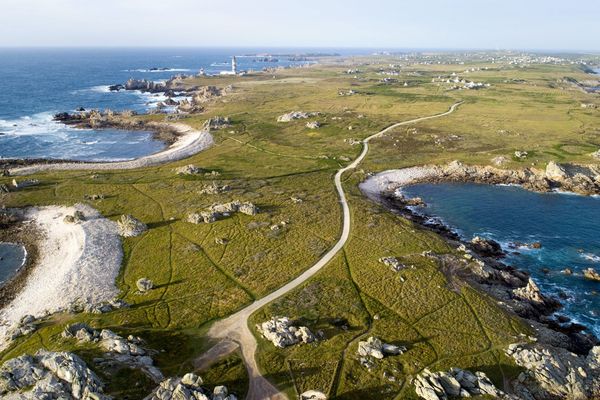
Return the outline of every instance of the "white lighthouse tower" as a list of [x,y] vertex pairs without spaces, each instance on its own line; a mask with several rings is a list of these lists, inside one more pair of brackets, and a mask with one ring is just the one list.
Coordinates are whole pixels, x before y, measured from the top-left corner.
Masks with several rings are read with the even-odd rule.
[[237,73],[237,61],[235,56],[233,56],[232,59],[232,74],[236,75]]

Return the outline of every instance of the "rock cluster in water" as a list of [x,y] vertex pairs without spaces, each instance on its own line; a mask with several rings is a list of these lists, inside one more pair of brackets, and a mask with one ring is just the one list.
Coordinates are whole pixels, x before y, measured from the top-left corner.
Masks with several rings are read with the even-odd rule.
[[496,388],[486,375],[485,373],[481,372],[472,373],[469,371],[457,368],[453,368],[446,372],[432,372],[426,369],[414,379],[413,383],[417,394],[422,398],[428,400],[445,400],[449,398],[480,396],[488,395],[494,398],[512,398]]
[[272,342],[276,347],[283,348],[299,343],[310,343],[314,341],[315,337],[307,327],[303,326],[293,326],[288,317],[275,317],[270,320],[257,325],[256,327],[263,337]]
[[165,380],[148,396],[143,400],[238,400],[234,394],[230,394],[226,386],[216,386],[211,392],[202,386],[203,382],[202,378],[192,373],[188,373],[181,378],[169,378]]

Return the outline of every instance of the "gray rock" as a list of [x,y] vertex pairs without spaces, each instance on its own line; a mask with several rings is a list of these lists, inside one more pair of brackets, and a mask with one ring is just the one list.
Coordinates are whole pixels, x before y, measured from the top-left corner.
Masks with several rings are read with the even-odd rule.
[[380,257],[379,262],[389,267],[392,271],[397,272],[405,268],[405,265],[399,262],[399,260],[395,257]]
[[140,235],[149,228],[142,222],[130,215],[122,215],[120,219],[117,223],[119,232],[120,235],[124,237],[135,237]]
[[313,390],[309,390],[300,394],[300,400],[327,400],[327,396],[323,393],[319,391]]
[[198,376],[192,373],[188,373],[182,378],[169,378],[161,382],[157,388],[148,396],[143,400],[237,400],[236,396],[229,393],[225,386],[216,386],[212,392],[201,386],[203,380]]
[[277,347],[282,348],[297,344],[298,343],[310,343],[314,341],[315,337],[307,327],[303,326],[296,327],[291,325],[289,318],[285,317],[273,317],[272,319],[261,324],[257,324],[257,329],[263,337],[270,341]]
[[203,169],[192,164],[182,166],[175,169],[176,174],[179,175],[195,175],[203,173]]
[[141,278],[136,281],[136,286],[140,293],[145,293],[155,288],[153,283],[150,279],[146,278]]
[[514,384],[523,394],[524,398],[544,399],[549,398],[564,398],[578,400],[598,398],[600,394],[600,346],[593,347],[587,356],[579,356],[564,349],[550,346],[545,346],[538,344],[529,345],[521,344],[513,344],[508,347],[506,353],[515,360],[516,364],[526,369],[526,372],[522,373]]
[[387,355],[398,355],[403,353],[406,349],[406,348],[390,344],[384,343],[378,338],[374,337],[370,337],[365,341],[359,341],[357,350],[359,355],[365,357],[371,357],[377,359],[383,359]]
[[88,368],[83,360],[71,353],[63,352],[52,352],[41,350],[34,356],[25,355],[6,361],[0,368],[0,394],[3,398],[24,399],[90,399],[107,400],[111,398],[103,394],[103,384],[93,371]]
[[477,372],[474,374],[468,371],[457,368],[453,368],[446,372],[432,372],[426,369],[414,379],[415,391],[422,398],[432,400],[438,400],[459,397],[469,397],[479,395],[488,395],[495,398],[512,399],[516,398],[503,392],[496,388],[483,372]]

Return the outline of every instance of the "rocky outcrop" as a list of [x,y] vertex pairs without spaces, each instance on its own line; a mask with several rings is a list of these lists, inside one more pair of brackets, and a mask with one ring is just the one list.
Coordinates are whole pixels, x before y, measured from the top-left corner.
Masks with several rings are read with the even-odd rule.
[[585,269],[583,270],[583,274],[586,279],[594,281],[599,281],[600,283],[600,273],[598,273],[595,269],[590,267],[590,268]]
[[187,221],[196,224],[203,223],[211,223],[215,222],[219,219],[229,216],[233,213],[238,212],[248,215],[255,215],[259,212],[259,208],[251,202],[240,202],[238,199],[227,203],[219,203],[211,205],[207,210],[197,213],[188,214]]
[[479,396],[490,396],[494,398],[515,399],[515,398],[506,394],[494,386],[485,373],[481,372],[472,373],[469,371],[457,368],[453,368],[446,372],[432,372],[426,369],[414,379],[413,383],[417,394],[422,398],[428,400],[445,400],[451,398]]
[[231,125],[231,121],[229,117],[216,116],[216,117],[209,118],[204,124],[204,128],[210,130],[216,130],[230,127]]
[[19,337],[29,335],[37,330],[38,324],[34,316],[29,315],[25,315],[19,322],[19,323],[12,327],[8,330],[7,335],[10,340],[13,340]]
[[485,257],[500,257],[505,256],[499,243],[493,240],[476,236],[471,240],[470,244],[474,251]]
[[513,296],[530,303],[539,309],[550,310],[554,311],[560,308],[560,304],[556,300],[547,297],[543,295],[538,287],[530,277],[526,286],[512,290]]
[[392,271],[397,272],[398,272],[406,267],[406,266],[399,261],[396,257],[380,257],[379,262],[389,267]]
[[511,344],[505,353],[515,360],[516,364],[525,369],[512,384],[516,395],[520,398],[536,400],[551,399],[560,399],[581,400],[598,398],[600,394],[600,346],[596,346],[585,356],[579,356],[561,348],[537,345]]
[[[520,185],[529,190],[544,192],[555,190],[568,191],[585,195],[600,194],[600,166],[594,165],[571,165],[552,163],[544,170],[532,168],[526,168],[519,170],[502,169],[489,166],[470,166],[454,161],[446,165],[440,166],[427,166],[422,168],[423,173],[415,174],[415,178],[401,184],[452,182],[471,182],[491,184],[511,184]],[[397,188],[392,181],[389,186],[389,191],[392,192]]]
[[111,398],[103,394],[103,384],[95,373],[88,368],[84,361],[75,354],[64,352],[52,352],[41,350],[34,356],[25,355],[6,361],[0,368],[0,395],[4,398],[8,398],[28,400],[51,399],[84,399],[107,400]]
[[148,396],[143,400],[238,400],[234,394],[230,394],[225,386],[217,386],[211,391],[204,387],[202,378],[192,373],[188,373],[181,378],[169,378],[165,380]]
[[218,194],[226,192],[230,190],[230,186],[228,185],[223,185],[221,186],[217,184],[214,180],[211,184],[205,185],[200,189],[198,193],[201,194],[207,194],[211,195]]
[[120,219],[117,222],[119,234],[124,237],[135,237],[140,235],[148,229],[147,225],[130,215],[122,215]]
[[317,121],[311,121],[306,124],[306,127],[309,129],[317,129],[321,127],[321,123]]
[[101,349],[105,351],[104,358],[95,360],[100,367],[106,364],[109,365],[113,362],[117,362],[122,365],[139,369],[154,381],[159,382],[164,378],[160,370],[154,366],[151,356],[157,352],[142,347],[143,341],[140,337],[136,337],[131,335],[125,338],[108,329],[96,330],[83,323],[69,325],[62,331],[62,337],[66,339],[76,339],[78,343],[97,343]]
[[306,326],[293,326],[288,317],[273,317],[272,319],[261,324],[257,324],[256,328],[261,334],[265,338],[273,343],[277,347],[282,348],[297,344],[298,343],[309,343],[314,342],[315,338],[311,331]]
[[374,337],[370,337],[365,341],[359,341],[357,351],[359,356],[366,357],[371,357],[377,359],[382,359],[386,356],[390,356],[397,355],[401,354],[406,351],[405,347],[398,346],[382,342],[379,338]]
[[175,173],[178,175],[197,175],[203,173],[204,171],[203,169],[192,164],[188,164],[180,167],[175,168]]
[[319,115],[319,113],[311,112],[310,113],[299,111],[293,111],[282,115],[277,118],[277,122],[288,122],[299,119],[305,119]]

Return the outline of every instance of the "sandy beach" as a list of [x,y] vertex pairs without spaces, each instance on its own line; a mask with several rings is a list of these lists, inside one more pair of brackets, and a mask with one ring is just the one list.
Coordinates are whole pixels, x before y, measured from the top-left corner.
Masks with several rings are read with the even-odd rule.
[[[72,303],[95,304],[111,300],[119,293],[114,281],[120,269],[123,255],[120,239],[118,235],[116,223],[104,218],[93,208],[83,205],[71,207],[52,206],[26,209],[24,214],[26,220],[35,225],[42,235],[38,249],[39,257],[23,288],[13,300],[0,311],[0,349],[6,345],[6,335],[9,329],[27,315],[39,317],[67,309]],[[64,216],[73,214],[77,210],[83,212],[86,221],[79,223],[65,223]]]
[[369,177],[363,182],[359,184],[360,189],[370,198],[372,199],[381,193],[387,191],[394,190],[400,187],[408,185],[436,175],[436,168],[425,166],[423,167],[413,167],[401,169],[384,171]]
[[[177,141],[163,151],[133,160],[118,162],[96,162],[68,163],[37,164],[14,168],[9,171],[11,175],[19,176],[32,174],[45,171],[68,170],[103,170],[132,169],[158,165],[183,159],[191,156],[209,147],[213,144],[213,139],[211,134],[207,131],[199,131],[187,125],[179,123],[169,123],[169,127],[175,129],[179,135]],[[151,129],[154,125],[157,128],[165,123],[148,124]]]

